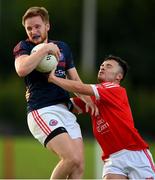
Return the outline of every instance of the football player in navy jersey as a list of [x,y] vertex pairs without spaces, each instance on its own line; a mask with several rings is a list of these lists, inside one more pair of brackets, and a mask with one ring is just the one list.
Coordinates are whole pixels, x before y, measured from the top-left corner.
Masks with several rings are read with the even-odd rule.
[[[30,7],[25,13],[22,19],[22,23],[27,34],[28,38],[19,42],[15,47],[13,51],[15,58],[15,68],[18,75],[24,78],[26,86],[26,96],[28,113],[27,118],[29,128],[34,137],[40,141],[45,147],[59,156],[60,160],[56,167],[54,169],[51,175],[51,179],[64,179],[68,178],[75,179],[82,179],[84,167],[83,146],[83,142],[80,128],[78,123],[77,123],[75,115],[69,111],[70,101],[68,92],[56,85],[48,82],[47,74],[36,71],[35,69],[45,55],[50,53],[56,56],[58,64],[55,74],[57,77],[66,78],[66,76],[70,79],[82,82],[81,81],[74,65],[71,50],[65,42],[50,40],[48,37],[48,32],[50,29],[49,17],[48,12],[44,7]],[[87,109],[90,108],[97,113],[97,109],[88,96],[83,96],[83,100],[87,101]],[[30,53],[34,46],[43,42],[46,44],[36,52],[32,54]]]

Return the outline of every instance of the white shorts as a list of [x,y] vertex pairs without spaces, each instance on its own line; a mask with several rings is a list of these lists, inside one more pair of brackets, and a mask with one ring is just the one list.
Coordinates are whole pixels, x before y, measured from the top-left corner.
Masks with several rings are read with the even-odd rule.
[[122,150],[118,152],[111,155],[110,156],[109,158],[104,161],[103,173],[103,177],[108,174],[110,173],[113,174],[118,174],[126,176],[130,179],[155,179],[155,167],[154,165],[152,156],[149,150],[132,151],[128,150]]
[[81,138],[82,138],[81,131],[80,127],[76,120],[76,116],[68,110],[66,106],[62,104],[58,104],[56,105],[50,106],[36,110],[33,111],[28,114],[27,117],[28,126],[33,136],[46,146],[46,145],[50,139],[51,139],[57,135],[64,132],[68,132],[68,133],[72,139]]

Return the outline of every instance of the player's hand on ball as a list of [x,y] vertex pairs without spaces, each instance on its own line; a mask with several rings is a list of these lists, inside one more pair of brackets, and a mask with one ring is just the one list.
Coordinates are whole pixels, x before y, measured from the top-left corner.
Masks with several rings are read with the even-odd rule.
[[47,43],[48,47],[49,45],[49,49],[48,53],[54,55],[57,59],[58,61],[60,58],[61,54],[60,50],[57,45],[51,42],[52,43]]
[[[47,73],[51,71],[55,68],[56,68],[58,64],[59,53],[60,51],[56,44],[50,43],[42,43],[37,45],[32,49],[31,54],[36,52],[40,50],[41,49],[42,49],[46,50],[46,54],[48,54],[44,56],[38,65],[37,64],[36,70],[43,73]],[[57,58],[56,56],[57,54]]]
[[52,82],[56,76],[55,77],[55,72],[56,68],[54,68],[48,75],[48,82]]

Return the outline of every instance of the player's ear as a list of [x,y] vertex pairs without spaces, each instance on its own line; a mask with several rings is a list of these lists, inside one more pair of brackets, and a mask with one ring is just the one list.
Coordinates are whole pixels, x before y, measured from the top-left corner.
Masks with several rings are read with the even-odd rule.
[[51,30],[50,29],[50,24],[48,22],[46,25],[47,31]]
[[117,80],[120,81],[122,80],[123,76],[123,74],[122,73],[118,73],[116,77]]

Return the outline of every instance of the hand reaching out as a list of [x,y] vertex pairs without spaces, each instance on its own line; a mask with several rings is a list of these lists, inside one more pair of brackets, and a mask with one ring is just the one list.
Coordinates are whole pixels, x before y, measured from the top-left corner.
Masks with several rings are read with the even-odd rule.
[[96,116],[99,115],[99,111],[97,105],[96,107],[96,103],[95,105],[90,96],[83,95],[81,94],[77,94],[76,92],[76,96],[80,97],[85,103],[86,112],[91,112],[91,116],[92,115]]
[[91,112],[92,117],[94,115],[95,116],[99,115],[99,111],[97,105],[96,107],[96,103],[95,105],[94,103],[91,99],[90,97],[90,100],[88,100],[89,96],[88,96],[86,104],[86,112],[92,111]]

